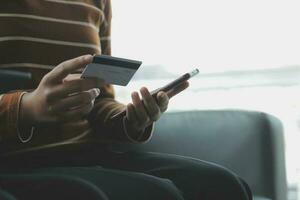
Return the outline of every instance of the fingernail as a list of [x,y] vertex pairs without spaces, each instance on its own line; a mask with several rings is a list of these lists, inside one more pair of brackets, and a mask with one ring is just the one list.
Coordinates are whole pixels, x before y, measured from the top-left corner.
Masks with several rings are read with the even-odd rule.
[[164,93],[160,92],[158,95],[159,98],[162,98],[166,95]]
[[99,88],[96,88],[96,96],[99,96],[101,92]]
[[90,61],[92,58],[92,56],[90,55],[85,55],[83,59],[87,61]]

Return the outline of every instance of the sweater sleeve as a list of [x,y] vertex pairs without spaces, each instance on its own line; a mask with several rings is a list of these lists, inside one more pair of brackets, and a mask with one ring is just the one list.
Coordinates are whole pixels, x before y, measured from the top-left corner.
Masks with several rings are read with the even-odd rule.
[[17,137],[19,110],[21,97],[24,92],[19,91],[17,92],[9,93],[1,95],[0,98],[0,143],[3,144],[13,141],[13,142],[17,141],[18,135]]
[[118,102],[112,98],[99,98],[95,103],[94,109],[92,111],[89,116],[89,120],[95,133],[97,138],[101,140],[106,140],[121,143],[144,143],[150,140],[152,135],[154,126],[153,124],[146,128],[144,132],[142,133],[136,138],[131,137],[126,130],[126,124],[125,122],[126,118],[120,117],[122,118],[111,119],[112,116],[125,109],[126,106]]

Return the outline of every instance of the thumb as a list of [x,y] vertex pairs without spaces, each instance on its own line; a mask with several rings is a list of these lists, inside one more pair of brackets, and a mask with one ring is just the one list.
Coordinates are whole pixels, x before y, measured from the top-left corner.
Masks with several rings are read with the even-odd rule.
[[91,55],[85,55],[72,59],[68,60],[64,62],[63,62],[56,67],[49,73],[47,77],[47,81],[52,83],[56,82],[60,82],[71,73],[72,73],[81,68],[84,68],[86,65],[91,63],[93,58]]

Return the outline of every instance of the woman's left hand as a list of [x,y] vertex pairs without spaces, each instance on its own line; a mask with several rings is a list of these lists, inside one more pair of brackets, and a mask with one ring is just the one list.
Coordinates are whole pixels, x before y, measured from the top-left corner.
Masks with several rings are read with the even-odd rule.
[[160,118],[163,113],[168,109],[169,99],[184,90],[190,85],[187,81],[167,92],[159,92],[156,97],[156,99],[152,97],[149,91],[146,87],[141,87],[140,91],[142,99],[140,97],[138,92],[134,92],[131,94],[132,102],[127,105],[126,117],[127,119],[127,132],[133,136],[134,138],[139,136],[140,134],[144,132],[146,127],[147,127]]

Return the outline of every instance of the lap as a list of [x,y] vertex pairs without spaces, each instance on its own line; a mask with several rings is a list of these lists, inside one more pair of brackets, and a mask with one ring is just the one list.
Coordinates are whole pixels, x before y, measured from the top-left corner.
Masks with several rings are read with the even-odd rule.
[[[69,186],[65,179],[82,180],[89,185],[100,189],[103,191],[107,199],[112,200],[126,199],[137,200],[143,199],[147,200],[154,199],[161,200],[165,199],[182,200],[181,194],[179,192],[172,182],[168,180],[140,173],[132,172],[126,172],[118,170],[105,169],[101,167],[92,166],[94,167],[63,167],[45,168],[30,170],[25,173],[23,172],[19,174],[8,174],[0,177],[1,178],[6,180],[4,184],[7,190],[19,196],[24,195],[18,189],[14,190],[13,188],[18,188],[16,184],[11,189],[9,186],[11,182],[13,182],[21,185],[27,182],[28,180],[32,186],[34,182],[39,185],[46,184],[48,188],[52,188],[52,196],[53,194],[53,189],[51,181],[58,187],[63,189]],[[77,198],[61,197],[59,199],[82,199],[77,196],[83,194],[74,188],[72,188],[69,192],[73,193]],[[61,191],[55,193],[62,196],[69,191]],[[34,188],[27,188],[26,191],[30,191],[31,194],[36,193],[34,190]],[[52,176],[52,180],[48,178]],[[63,180],[63,182],[57,181],[59,180]],[[86,197],[84,199],[92,199]],[[24,183],[24,177],[26,178]],[[106,199],[102,197],[101,199]]]
[[197,159],[191,157],[168,154],[149,152],[129,152],[125,153],[112,153],[108,159],[104,158],[102,161],[100,158],[100,163],[104,166],[111,168],[122,170],[140,172],[159,177],[171,180],[184,194],[189,199],[196,199],[205,196],[210,199],[227,199],[230,197],[231,200],[237,199],[241,200],[246,199],[252,199],[252,195],[248,185],[235,174],[229,170],[219,165]]
[[[144,153],[130,152],[124,153],[108,152],[94,153],[84,152],[73,156],[61,157],[59,161],[48,163],[53,168],[46,168],[32,170],[32,173],[44,174],[42,173],[61,174],[77,177],[87,181],[100,188],[112,199],[118,199],[123,195],[131,195],[130,199],[134,199],[133,195],[141,195],[133,191],[138,191],[145,196],[141,199],[146,199],[145,195],[153,195],[158,193],[150,191],[160,191],[160,196],[165,195],[178,196],[172,199],[180,198],[179,189],[183,195],[185,199],[208,199],[212,200],[217,199],[246,200],[251,199],[251,193],[247,194],[247,186],[234,174],[230,171],[220,166],[193,158],[182,156],[168,154],[154,153]],[[69,167],[74,166],[88,165],[88,167]],[[47,160],[41,161],[47,165]],[[90,167],[97,165],[102,167]]]

